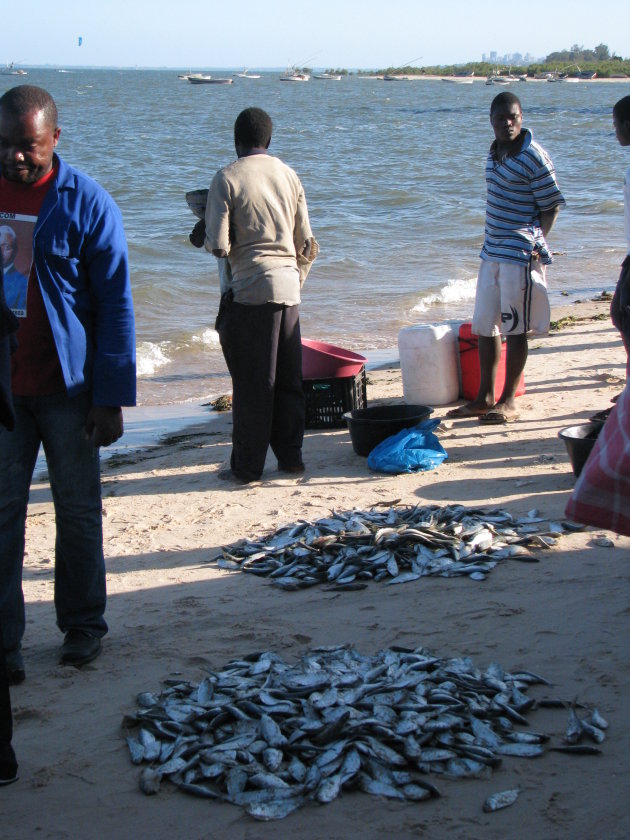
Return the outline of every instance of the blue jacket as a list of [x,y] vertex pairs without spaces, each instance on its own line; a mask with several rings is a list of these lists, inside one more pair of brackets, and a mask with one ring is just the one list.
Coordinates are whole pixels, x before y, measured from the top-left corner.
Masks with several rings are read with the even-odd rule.
[[45,198],[36,223],[33,240],[33,260],[53,334],[67,390],[70,396],[91,389],[93,405],[112,406],[134,405],[136,396],[135,327],[128,264],[127,248],[121,213],[111,196],[96,182],[54,155],[60,169]]

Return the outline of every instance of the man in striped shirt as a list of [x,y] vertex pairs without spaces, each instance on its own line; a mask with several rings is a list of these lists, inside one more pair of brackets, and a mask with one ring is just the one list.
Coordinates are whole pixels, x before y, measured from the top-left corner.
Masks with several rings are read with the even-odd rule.
[[[498,424],[510,422],[518,417],[515,401],[516,392],[528,355],[527,333],[545,334],[549,327],[550,314],[544,270],[552,260],[545,238],[552,228],[560,208],[565,202],[556,182],[553,164],[544,149],[534,141],[531,131],[522,127],[522,110],[520,100],[511,92],[503,92],[494,98],[491,105],[490,120],[495,136],[486,163],[487,200],[485,236],[477,285],[472,331],[477,335],[481,377],[479,391],[474,400],[449,412],[447,416],[458,418],[479,416],[481,423]],[[502,334],[506,337],[507,346],[505,383],[502,392],[495,406],[495,377],[500,356]]]

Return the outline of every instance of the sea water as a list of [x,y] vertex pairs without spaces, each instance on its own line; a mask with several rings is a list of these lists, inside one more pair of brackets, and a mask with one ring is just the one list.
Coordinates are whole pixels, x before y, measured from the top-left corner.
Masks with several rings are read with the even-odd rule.
[[[47,87],[57,101],[62,129],[58,152],[107,187],[122,210],[128,240],[137,329],[139,402],[146,405],[204,401],[231,389],[214,324],[219,297],[216,261],[206,251],[193,248],[187,237],[196,220],[185,203],[184,192],[208,186],[215,171],[233,160],[233,121],[242,108],[254,105],[268,110],[275,124],[271,150],[297,171],[305,189],[313,229],[321,251],[304,288],[301,315],[303,335],[362,352],[395,348],[399,329],[410,324],[466,320],[471,315],[485,212],[484,165],[492,135],[488,106],[500,89],[482,84],[453,85],[434,80],[391,82],[353,76],[338,81],[280,82],[280,73],[267,72],[259,79],[235,79],[232,85],[191,85],[172,70],[76,70],[61,73],[53,69],[35,70],[19,81]],[[552,303],[567,302],[613,289],[624,252],[622,177],[630,162],[613,135],[611,108],[615,101],[630,92],[627,84],[595,82],[554,84],[529,82],[511,85],[523,104],[524,123],[552,156],[566,204],[548,240],[555,255],[548,277]],[[0,93],[18,81],[8,76],[0,81]]]

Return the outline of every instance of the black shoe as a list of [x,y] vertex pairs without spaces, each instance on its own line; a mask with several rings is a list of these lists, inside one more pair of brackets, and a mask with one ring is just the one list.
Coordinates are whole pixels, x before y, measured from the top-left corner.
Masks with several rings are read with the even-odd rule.
[[305,464],[302,462],[297,462],[299,463],[288,465],[278,463],[278,469],[279,471],[291,474],[299,474],[304,473],[305,469]]
[[14,668],[8,667],[7,671],[8,677],[8,682],[10,686],[15,686],[20,684],[25,681],[25,670],[22,668]]
[[17,774],[17,768],[13,771],[14,770],[4,771],[0,770],[0,786],[4,786],[16,782],[19,778]]
[[245,485],[259,480],[258,478],[249,478],[236,472],[230,468],[219,470],[217,476],[220,480],[233,482]]
[[100,638],[91,635],[81,630],[75,629],[71,629],[65,635],[64,642],[61,649],[60,664],[67,664],[79,667],[92,661],[100,654],[102,646]]
[[25,681],[25,674],[24,663],[20,647],[9,652],[5,652],[6,670],[9,686],[19,685]]

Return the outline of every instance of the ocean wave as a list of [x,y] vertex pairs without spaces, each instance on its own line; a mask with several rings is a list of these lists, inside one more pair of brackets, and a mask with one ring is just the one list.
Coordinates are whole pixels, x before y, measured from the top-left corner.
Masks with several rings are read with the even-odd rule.
[[200,334],[192,335],[192,343],[212,347],[219,347],[219,337],[217,331],[211,328],[206,328]]
[[168,341],[159,344],[150,342],[141,342],[136,349],[136,360],[137,374],[139,377],[146,376],[150,376],[170,362],[170,358],[167,354]]
[[437,305],[441,305],[449,303],[460,303],[473,300],[475,296],[476,284],[476,277],[466,278],[468,279],[454,280],[449,280],[448,283],[436,292],[428,292],[421,295],[420,299],[414,306],[411,311],[416,314],[421,313],[425,313],[433,307]]
[[623,214],[623,202],[620,200],[610,198],[597,201],[588,208],[588,213],[596,215],[605,215],[612,214],[620,216]]

